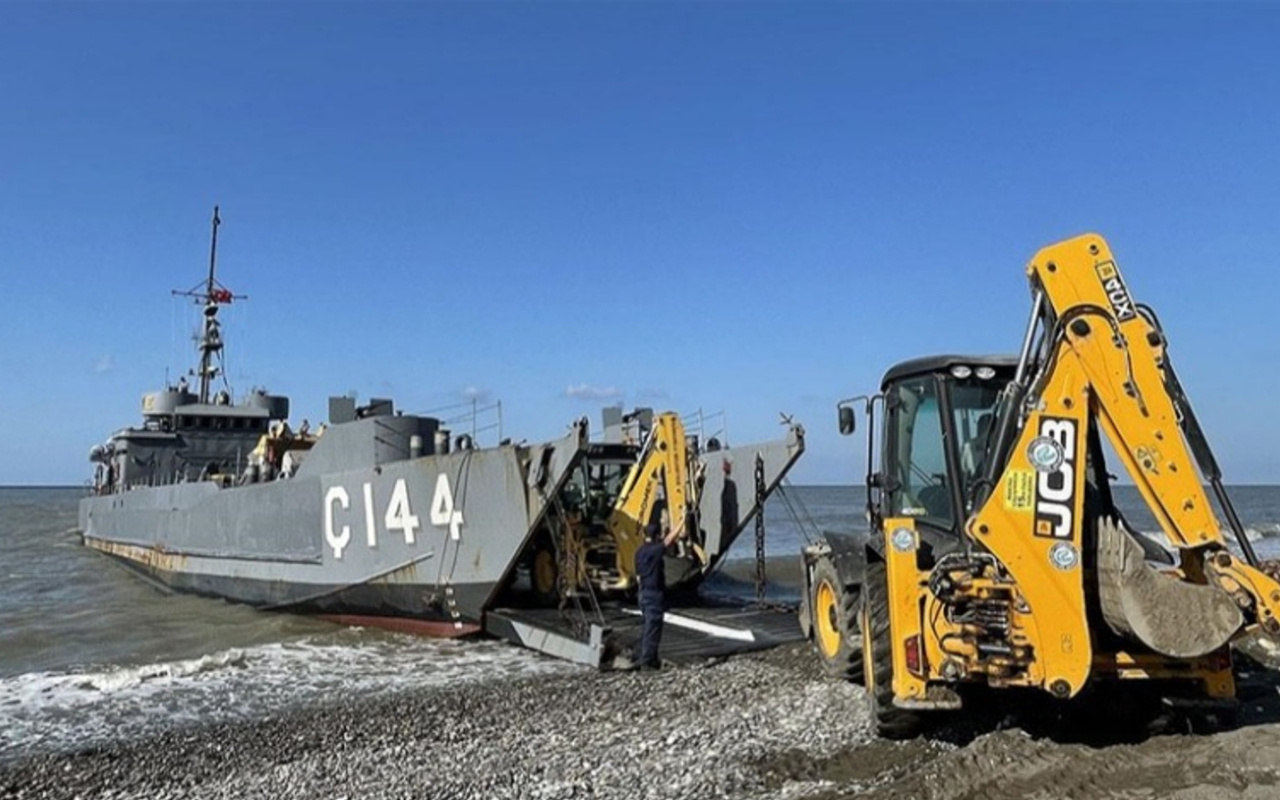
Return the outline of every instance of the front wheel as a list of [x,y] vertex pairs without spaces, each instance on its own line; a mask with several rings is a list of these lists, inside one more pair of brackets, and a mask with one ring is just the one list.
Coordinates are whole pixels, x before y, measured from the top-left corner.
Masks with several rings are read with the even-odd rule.
[[858,615],[861,594],[855,586],[847,586],[840,580],[834,564],[825,557],[815,563],[810,602],[813,640],[826,672],[830,676],[859,683],[863,680],[862,655],[862,637],[859,630]]
[[894,706],[892,649],[893,643],[889,619],[889,600],[887,582],[887,565],[881,561],[868,562],[863,586],[862,619],[864,684],[870,713],[880,736],[890,739],[905,739],[914,737],[919,731],[921,721],[918,713]]

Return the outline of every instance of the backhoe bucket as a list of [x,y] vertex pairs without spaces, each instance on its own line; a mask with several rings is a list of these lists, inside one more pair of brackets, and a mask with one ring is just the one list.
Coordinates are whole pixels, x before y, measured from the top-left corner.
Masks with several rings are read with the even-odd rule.
[[1241,611],[1226,592],[1214,586],[1190,583],[1154,568],[1147,563],[1143,549],[1131,535],[1109,517],[1098,521],[1098,547],[1097,572],[1101,610],[1108,625],[1118,635],[1138,641],[1156,652],[1175,658],[1190,658],[1205,655],[1223,646],[1239,631],[1244,621]]

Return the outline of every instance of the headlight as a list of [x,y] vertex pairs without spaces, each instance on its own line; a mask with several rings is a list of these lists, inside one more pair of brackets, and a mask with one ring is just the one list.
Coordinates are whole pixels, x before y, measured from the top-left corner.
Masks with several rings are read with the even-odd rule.
[[950,372],[953,377],[961,380],[969,378],[972,373],[971,367],[964,365],[956,365],[951,368]]
[[995,369],[988,366],[984,366],[976,369],[975,373],[978,378],[984,380],[989,380],[995,376]]

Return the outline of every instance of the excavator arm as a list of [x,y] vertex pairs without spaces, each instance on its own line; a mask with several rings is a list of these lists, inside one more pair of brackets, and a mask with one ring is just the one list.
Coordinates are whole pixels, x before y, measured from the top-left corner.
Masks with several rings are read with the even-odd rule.
[[683,424],[678,415],[669,412],[657,415],[636,462],[627,475],[608,519],[608,528],[616,544],[618,569],[622,578],[621,588],[628,586],[635,576],[635,553],[644,541],[644,527],[655,519],[655,511],[661,502],[666,509],[671,532],[677,536],[688,537],[690,546],[699,563],[705,566],[706,556],[696,539],[696,523],[685,530],[698,505],[696,475]]
[[[1084,607],[1083,547],[1093,547],[1098,599],[1103,618],[1116,633],[1136,639],[1158,653],[1177,658],[1194,658],[1216,651],[1253,622],[1272,633],[1280,632],[1280,584],[1262,571],[1222,485],[1220,472],[1170,363],[1165,338],[1154,314],[1134,301],[1104,239],[1087,234],[1040,251],[1028,266],[1035,306],[1015,378],[1006,391],[1006,413],[995,439],[986,484],[989,493],[967,528],[975,540],[987,539],[1013,573],[1032,608]],[[1180,558],[1174,570],[1159,570],[1147,565],[1143,550],[1117,519],[1086,519],[1084,474],[1087,467],[1086,434],[1092,423],[1105,435]],[[1038,614],[1041,665],[1047,680],[1062,679],[1074,695],[1088,673],[1089,632],[1084,614]],[[1202,481],[1211,483],[1245,558],[1232,555]],[[1031,538],[1014,521],[1022,515],[1034,516]]]

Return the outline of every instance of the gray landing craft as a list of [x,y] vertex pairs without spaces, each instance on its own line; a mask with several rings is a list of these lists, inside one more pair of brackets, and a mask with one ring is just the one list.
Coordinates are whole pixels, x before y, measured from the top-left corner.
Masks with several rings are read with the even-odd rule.
[[511,443],[479,448],[469,435],[453,436],[436,417],[398,412],[391,400],[375,399],[360,407],[349,397],[330,398],[328,424],[289,430],[289,399],[257,389],[235,405],[225,379],[218,309],[238,298],[215,279],[218,215],[215,208],[208,280],[187,292],[204,310],[194,391],[185,381],[143,397],[143,425],[119,430],[89,454],[96,466],[93,493],[79,504],[79,527],[86,545],[113,557],[166,589],[213,596],[266,608],[319,614],[335,620],[450,636],[486,632],[583,663],[606,666],[634,640],[638,620],[627,600],[634,593],[634,554],[644,524],[661,519],[686,533],[669,552],[666,571],[676,596],[663,653],[691,658],[767,646],[798,636],[790,616],[716,606],[696,591],[804,450],[803,429],[791,423],[777,441],[738,447],[686,434],[677,415],[607,409],[603,437],[593,442],[586,419],[575,421],[561,438],[538,444]]

